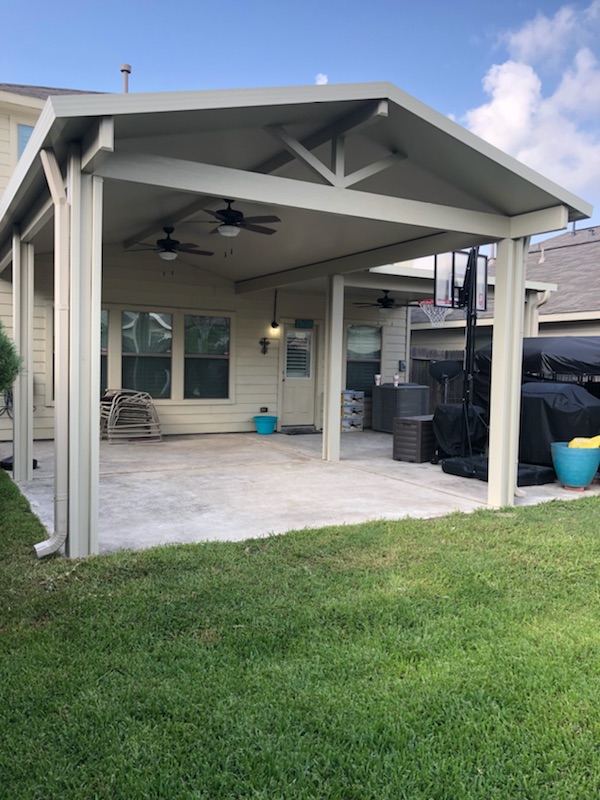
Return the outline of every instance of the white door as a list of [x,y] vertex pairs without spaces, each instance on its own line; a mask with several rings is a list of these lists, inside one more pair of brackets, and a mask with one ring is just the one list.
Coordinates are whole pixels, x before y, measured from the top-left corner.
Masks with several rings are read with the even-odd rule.
[[284,338],[285,359],[283,373],[283,387],[281,425],[288,426],[313,425],[315,421],[315,330],[297,330],[293,327],[285,325]]

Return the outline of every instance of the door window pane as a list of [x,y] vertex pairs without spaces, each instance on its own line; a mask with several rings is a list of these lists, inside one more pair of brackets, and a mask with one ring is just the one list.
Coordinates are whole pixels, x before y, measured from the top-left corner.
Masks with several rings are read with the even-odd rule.
[[286,378],[311,378],[311,367],[312,331],[286,331]]

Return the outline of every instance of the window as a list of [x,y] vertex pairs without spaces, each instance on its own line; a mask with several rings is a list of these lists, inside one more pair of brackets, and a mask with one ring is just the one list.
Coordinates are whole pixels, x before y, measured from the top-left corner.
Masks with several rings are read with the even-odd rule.
[[20,158],[24,151],[33,130],[33,126],[19,123],[17,126],[17,157]]
[[146,392],[155,398],[171,398],[172,350],[172,315],[168,313],[123,311],[122,316],[122,387]]
[[366,392],[364,396],[371,397],[374,383],[374,375],[381,372],[381,328],[377,326],[359,325],[348,325],[347,354],[346,389]]
[[230,319],[226,317],[198,316],[185,314],[184,319],[185,353],[184,374],[184,399],[204,398],[227,398],[229,394]]

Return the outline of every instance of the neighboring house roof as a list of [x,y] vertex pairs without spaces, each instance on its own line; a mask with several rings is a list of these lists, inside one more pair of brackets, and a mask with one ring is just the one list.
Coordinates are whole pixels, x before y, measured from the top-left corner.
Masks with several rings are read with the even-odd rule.
[[540,317],[552,314],[564,314],[587,311],[600,313],[600,228],[594,226],[561,234],[534,245],[530,248],[527,263],[527,279],[551,281],[558,285],[558,289],[540,309]]
[[73,89],[26,85],[5,83],[0,83],[0,92],[4,92],[24,97],[29,97],[42,100],[46,100],[49,96],[70,95],[94,94],[97,92],[91,92]]

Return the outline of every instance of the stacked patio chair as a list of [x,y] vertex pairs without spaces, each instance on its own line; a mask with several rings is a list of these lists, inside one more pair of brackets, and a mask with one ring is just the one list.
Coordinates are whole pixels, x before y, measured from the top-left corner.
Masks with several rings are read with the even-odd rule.
[[148,393],[125,389],[118,390],[107,390],[101,401],[101,438],[107,438],[109,443],[128,442],[140,440],[157,442],[162,440],[159,418],[151,397]]

